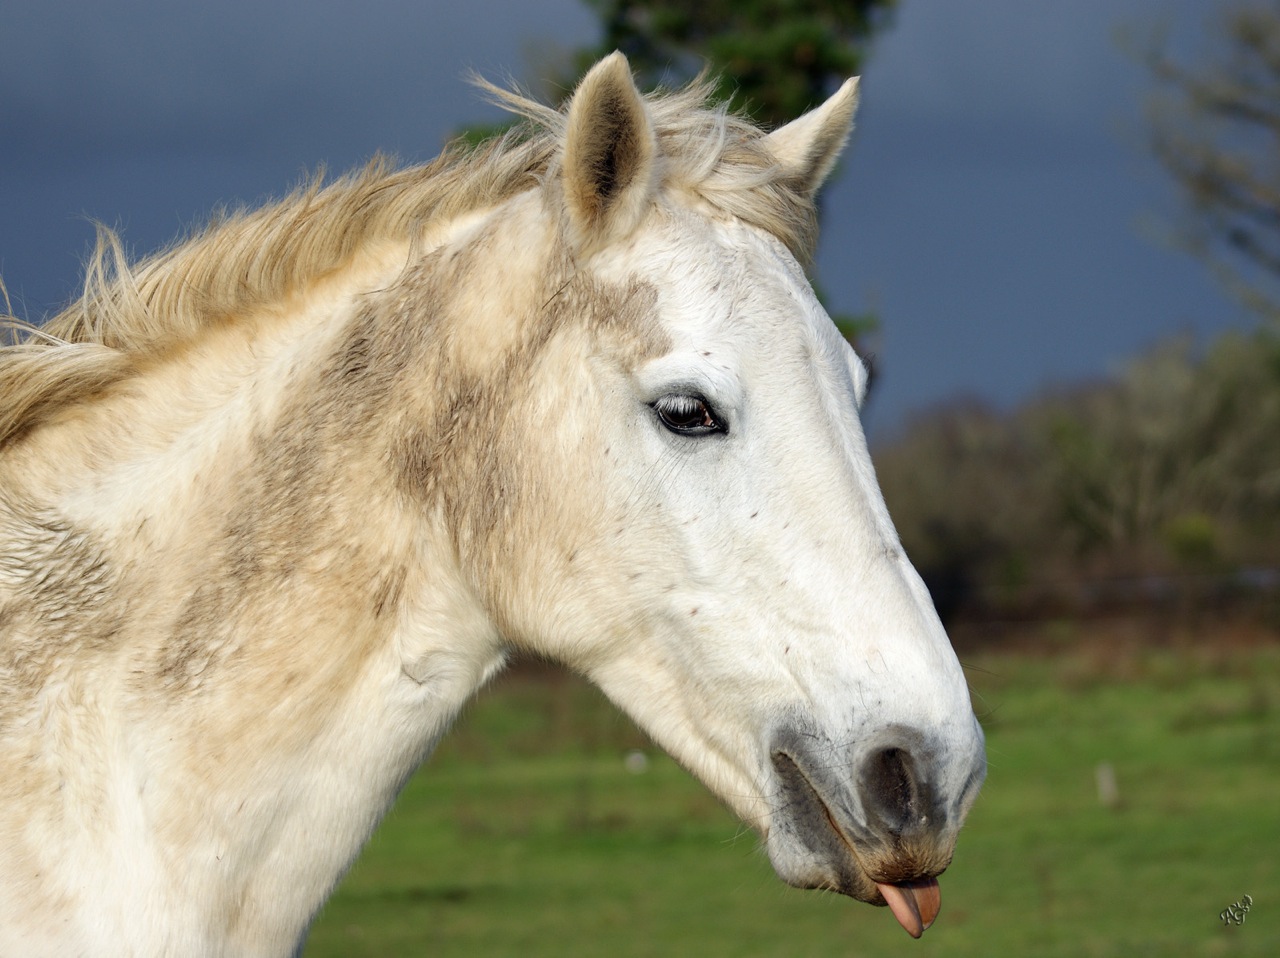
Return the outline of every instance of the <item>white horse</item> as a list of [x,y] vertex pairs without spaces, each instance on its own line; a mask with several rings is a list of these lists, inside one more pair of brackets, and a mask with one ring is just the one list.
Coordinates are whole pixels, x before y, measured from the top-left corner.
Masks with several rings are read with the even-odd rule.
[[129,267],[105,234],[80,303],[0,353],[0,955],[288,955],[387,807],[466,701],[517,649],[553,659],[587,676],[762,835],[780,878],[888,906],[913,936],[938,912],[937,881],[985,772],[983,741],[960,668],[921,582],[902,552],[874,477],[857,413],[867,374],[817,303],[800,266],[814,238],[814,195],[845,143],[856,99],[852,81],[817,110],[769,135],[706,104],[702,87],[643,98],[618,54],[591,70],[563,113],[502,94],[530,122],[498,144],[395,173],[382,167],[227,220],[156,258]]

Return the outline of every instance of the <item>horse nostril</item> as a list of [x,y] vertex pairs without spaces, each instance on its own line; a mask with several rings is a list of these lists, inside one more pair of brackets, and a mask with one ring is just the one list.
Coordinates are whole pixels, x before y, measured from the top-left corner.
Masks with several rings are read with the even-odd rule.
[[869,817],[878,817],[889,831],[897,834],[916,826],[924,825],[915,762],[910,752],[895,746],[874,751],[864,764],[860,787],[865,807]]

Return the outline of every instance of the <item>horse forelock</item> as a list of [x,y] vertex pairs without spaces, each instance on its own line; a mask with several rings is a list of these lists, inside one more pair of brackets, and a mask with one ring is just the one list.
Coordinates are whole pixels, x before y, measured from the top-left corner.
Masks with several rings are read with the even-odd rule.
[[[503,203],[541,183],[555,186],[566,127],[566,113],[488,85],[489,93],[528,122],[476,150],[453,145],[428,165],[397,169],[386,158],[377,158],[362,170],[326,185],[320,174],[285,199],[256,210],[224,213],[198,235],[131,265],[116,234],[102,226],[87,266],[84,292],[77,301],[38,330],[10,318],[17,342],[0,348],[0,447],[72,403],[85,401],[145,366],[145,359],[178,348],[229,322],[273,314],[271,307],[347,267],[371,244],[389,241],[410,242],[435,225]],[[813,203],[778,166],[756,125],[709,104],[710,86],[698,81],[680,90],[651,94],[644,99],[659,143],[662,189],[773,233],[802,259],[810,256],[816,228]]]

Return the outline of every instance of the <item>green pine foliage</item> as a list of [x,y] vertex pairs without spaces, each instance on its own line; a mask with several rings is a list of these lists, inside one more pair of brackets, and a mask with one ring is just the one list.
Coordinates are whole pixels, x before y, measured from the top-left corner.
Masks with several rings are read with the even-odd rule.
[[706,68],[716,79],[721,97],[767,126],[780,126],[821,102],[847,77],[858,75],[871,38],[887,23],[896,0],[700,0],[586,0],[598,12],[605,31],[600,47],[581,52],[575,65],[581,71],[598,57],[618,48],[627,55],[644,86],[682,84]]

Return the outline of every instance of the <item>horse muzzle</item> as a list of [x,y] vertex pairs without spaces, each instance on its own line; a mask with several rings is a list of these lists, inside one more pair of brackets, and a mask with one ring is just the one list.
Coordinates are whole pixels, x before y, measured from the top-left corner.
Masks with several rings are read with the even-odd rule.
[[985,760],[980,732],[974,722],[974,732],[955,745],[943,746],[943,739],[901,726],[884,728],[850,746],[838,747],[811,729],[790,727],[775,734],[770,751],[774,787],[773,810],[767,840],[770,859],[780,878],[796,887],[829,889],[875,905],[887,905],[907,932],[917,939],[934,920],[941,905],[937,877],[950,863],[959,829],[985,775]]

